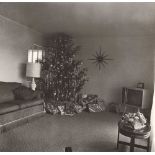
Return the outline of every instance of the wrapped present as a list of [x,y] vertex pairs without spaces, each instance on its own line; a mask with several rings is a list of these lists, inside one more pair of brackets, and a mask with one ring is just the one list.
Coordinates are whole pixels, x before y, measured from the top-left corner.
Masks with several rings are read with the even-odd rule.
[[100,112],[99,108],[98,110],[98,105],[96,104],[89,104],[88,106],[89,112]]
[[103,107],[98,104],[88,104],[88,108],[90,112],[100,112],[105,110],[105,108],[101,108]]
[[60,113],[59,112],[58,108],[55,107],[52,111],[53,115]]
[[106,107],[105,102],[102,98],[98,98],[97,101],[98,104],[101,110],[102,111],[106,110]]
[[80,105],[75,105],[75,112],[77,113],[81,113],[83,111],[83,107]]
[[93,101],[91,102],[87,105],[89,111],[92,112],[100,112],[105,110],[106,108],[104,100],[102,98],[98,98],[97,95],[94,95],[93,98],[94,99],[90,101]]
[[58,110],[59,110],[61,115],[64,115],[65,113],[64,109],[65,111],[65,106],[58,106]]
[[67,105],[66,103],[65,111],[65,115],[71,115],[71,116],[75,114],[75,108],[74,104],[73,104],[70,102],[69,101]]
[[81,104],[84,106],[86,106],[88,104],[97,104],[97,100],[98,96],[96,95],[90,94],[86,95],[86,94],[82,96]]
[[59,113],[59,112],[58,108],[51,104],[52,103],[47,103],[45,109],[47,113],[50,113],[54,115],[58,113]]

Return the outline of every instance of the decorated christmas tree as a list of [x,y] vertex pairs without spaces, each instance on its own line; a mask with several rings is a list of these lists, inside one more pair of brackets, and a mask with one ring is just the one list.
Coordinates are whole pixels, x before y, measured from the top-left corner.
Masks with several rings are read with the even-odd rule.
[[48,41],[48,45],[47,49],[45,53],[45,57],[42,63],[42,77],[41,75],[42,88],[45,94],[45,98],[50,98],[56,101],[75,101],[77,98],[77,96],[87,80],[86,73],[87,69],[83,67],[83,65],[82,61],[78,60],[77,55],[80,49],[80,47],[74,45],[73,38],[70,36],[63,33],[57,33]]

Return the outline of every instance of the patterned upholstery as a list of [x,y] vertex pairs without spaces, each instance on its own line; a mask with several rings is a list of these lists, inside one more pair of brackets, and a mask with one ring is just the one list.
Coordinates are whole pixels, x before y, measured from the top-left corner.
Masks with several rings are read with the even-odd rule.
[[[8,123],[5,120],[15,121],[12,119],[17,117],[13,117],[13,115],[18,113],[18,117],[17,118],[19,119],[26,116],[33,115],[38,106],[40,107],[40,105],[43,112],[43,106],[44,100],[39,98],[37,98],[29,100],[17,100],[15,96],[14,95],[13,90],[14,90],[22,85],[20,83],[10,82],[0,82],[0,125],[4,123]],[[25,114],[24,109],[33,109],[30,113],[26,111],[26,113]],[[5,118],[6,116],[6,120]]]

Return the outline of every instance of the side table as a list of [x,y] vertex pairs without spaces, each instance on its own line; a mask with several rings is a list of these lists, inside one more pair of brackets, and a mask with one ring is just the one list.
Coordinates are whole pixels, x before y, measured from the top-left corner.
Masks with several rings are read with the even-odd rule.
[[[149,152],[150,142],[150,135],[151,127],[150,125],[146,125],[146,127],[140,130],[135,130],[129,129],[123,126],[123,124],[119,122],[118,125],[118,132],[117,145],[117,149],[119,148],[119,144],[122,144],[130,146],[130,152],[134,152],[134,147],[143,148],[141,149],[146,149],[147,151],[148,152]],[[135,144],[135,139],[146,139],[147,141],[147,146],[146,146]],[[121,134],[127,137],[131,138],[130,143],[122,141],[120,141],[119,135]]]

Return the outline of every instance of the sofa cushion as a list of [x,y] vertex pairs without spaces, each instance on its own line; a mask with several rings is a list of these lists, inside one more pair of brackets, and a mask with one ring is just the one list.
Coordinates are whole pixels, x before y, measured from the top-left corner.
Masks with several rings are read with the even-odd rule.
[[19,105],[13,103],[13,101],[9,102],[5,102],[0,104],[0,115],[3,114],[10,112],[15,111],[19,109]]
[[44,100],[42,99],[35,99],[31,100],[24,100],[20,101],[22,100],[18,101],[19,108],[22,109],[34,106],[38,105],[43,104]]
[[20,83],[8,82],[0,82],[0,103],[6,102],[14,100],[14,95],[12,91],[14,89],[20,86],[21,84]]
[[[17,127],[17,125],[22,125],[24,122],[24,125],[27,121],[32,119],[33,118],[34,118],[40,114],[36,115],[38,113],[42,114],[40,113],[43,112],[43,105],[39,105],[35,106],[19,110],[11,112],[12,113],[8,113],[6,114],[0,115],[0,125],[2,125],[6,124],[3,127],[1,126],[0,129],[1,134],[4,130],[4,132],[15,127]],[[8,123],[13,121],[15,121],[13,124],[12,123],[9,125],[10,124],[6,125],[7,122]],[[16,121],[16,120],[19,120],[20,118],[20,121]],[[27,119],[25,118],[26,116],[27,118]]]
[[0,104],[0,115],[14,111],[27,108],[38,105],[43,104],[44,100],[35,99],[33,100],[14,100],[9,102],[5,102]]
[[12,90],[8,89],[4,86],[1,86],[0,84],[0,104],[4,102],[6,102],[14,100],[14,95],[12,91]]
[[13,90],[14,96],[15,94],[15,99],[24,100],[31,100],[35,98],[37,98],[37,96],[36,92],[29,88],[24,86],[21,86]]

